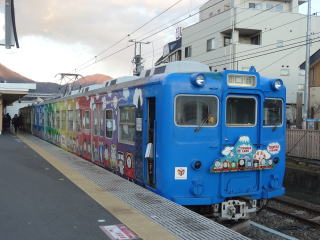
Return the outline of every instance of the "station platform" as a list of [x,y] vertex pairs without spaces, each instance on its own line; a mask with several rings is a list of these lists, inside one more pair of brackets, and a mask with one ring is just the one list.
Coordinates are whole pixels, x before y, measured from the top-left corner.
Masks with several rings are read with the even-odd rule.
[[249,239],[240,234],[147,190],[77,156],[31,135],[25,134],[5,134],[0,136],[0,187],[1,191],[0,204],[0,239],[15,240],[21,239],[28,240],[48,240],[55,239],[63,240],[130,239],[160,240],[183,239]]

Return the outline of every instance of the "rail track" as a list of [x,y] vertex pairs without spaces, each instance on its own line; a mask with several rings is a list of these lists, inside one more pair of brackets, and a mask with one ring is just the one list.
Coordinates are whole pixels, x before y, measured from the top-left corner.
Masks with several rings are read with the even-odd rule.
[[300,204],[294,203],[294,202],[279,198],[275,198],[275,199],[270,200],[266,208],[267,209],[273,212],[284,215],[290,217],[299,221],[317,228],[320,228],[320,212],[319,210],[307,207]]

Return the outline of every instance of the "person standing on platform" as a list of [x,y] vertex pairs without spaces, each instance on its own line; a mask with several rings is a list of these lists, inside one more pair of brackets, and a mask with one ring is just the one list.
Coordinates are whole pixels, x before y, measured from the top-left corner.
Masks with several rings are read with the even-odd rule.
[[11,117],[9,113],[8,113],[4,116],[3,121],[3,130],[6,131],[8,129],[10,129]]
[[15,114],[13,119],[12,120],[12,125],[14,126],[15,132],[16,134],[19,127],[20,122],[17,114]]

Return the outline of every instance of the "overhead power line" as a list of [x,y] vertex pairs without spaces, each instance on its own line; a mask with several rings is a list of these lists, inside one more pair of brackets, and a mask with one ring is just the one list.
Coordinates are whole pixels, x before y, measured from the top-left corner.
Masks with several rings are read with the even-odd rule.
[[[292,49],[299,47],[304,46],[307,44],[305,43],[302,44],[288,48],[283,48],[276,51],[268,52],[263,54],[257,55],[250,57],[246,58],[238,59],[234,61],[230,61],[220,64],[216,65],[212,65],[212,67],[216,67],[221,66],[228,64],[230,64],[236,62],[247,60],[263,56],[276,53]],[[312,43],[320,42],[320,40],[316,40],[318,41],[312,41]],[[240,57],[246,57],[244,56],[246,55],[242,56]],[[316,38],[316,39],[320,39],[318,38],[320,37]],[[259,51],[258,53],[260,53]]]
[[125,36],[121,38],[113,44],[107,48],[100,52],[95,56],[94,57],[75,68],[73,69],[79,69],[89,63],[93,61],[95,61],[96,62],[98,57],[105,53],[126,39],[130,36],[138,31],[165,13],[174,7],[178,4],[184,0],[178,0],[163,11],[149,20],[144,23],[140,26]]

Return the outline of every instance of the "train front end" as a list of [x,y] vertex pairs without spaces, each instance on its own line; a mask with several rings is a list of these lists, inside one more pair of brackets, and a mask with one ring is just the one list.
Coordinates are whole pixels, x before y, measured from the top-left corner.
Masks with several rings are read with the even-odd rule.
[[[157,187],[163,195],[182,205],[195,205],[210,206],[215,217],[222,219],[235,220],[249,217],[250,213],[255,212],[263,206],[266,200],[284,194],[283,182],[285,167],[285,103],[286,97],[285,88],[281,79],[269,79],[261,77],[252,67],[249,72],[239,71],[226,71],[218,73],[170,74],[163,83],[163,96],[161,109],[163,113],[159,118],[159,140],[158,156],[166,160],[158,162],[157,167],[162,170],[157,173],[160,180]],[[168,121],[168,116],[172,116],[172,121]]]

